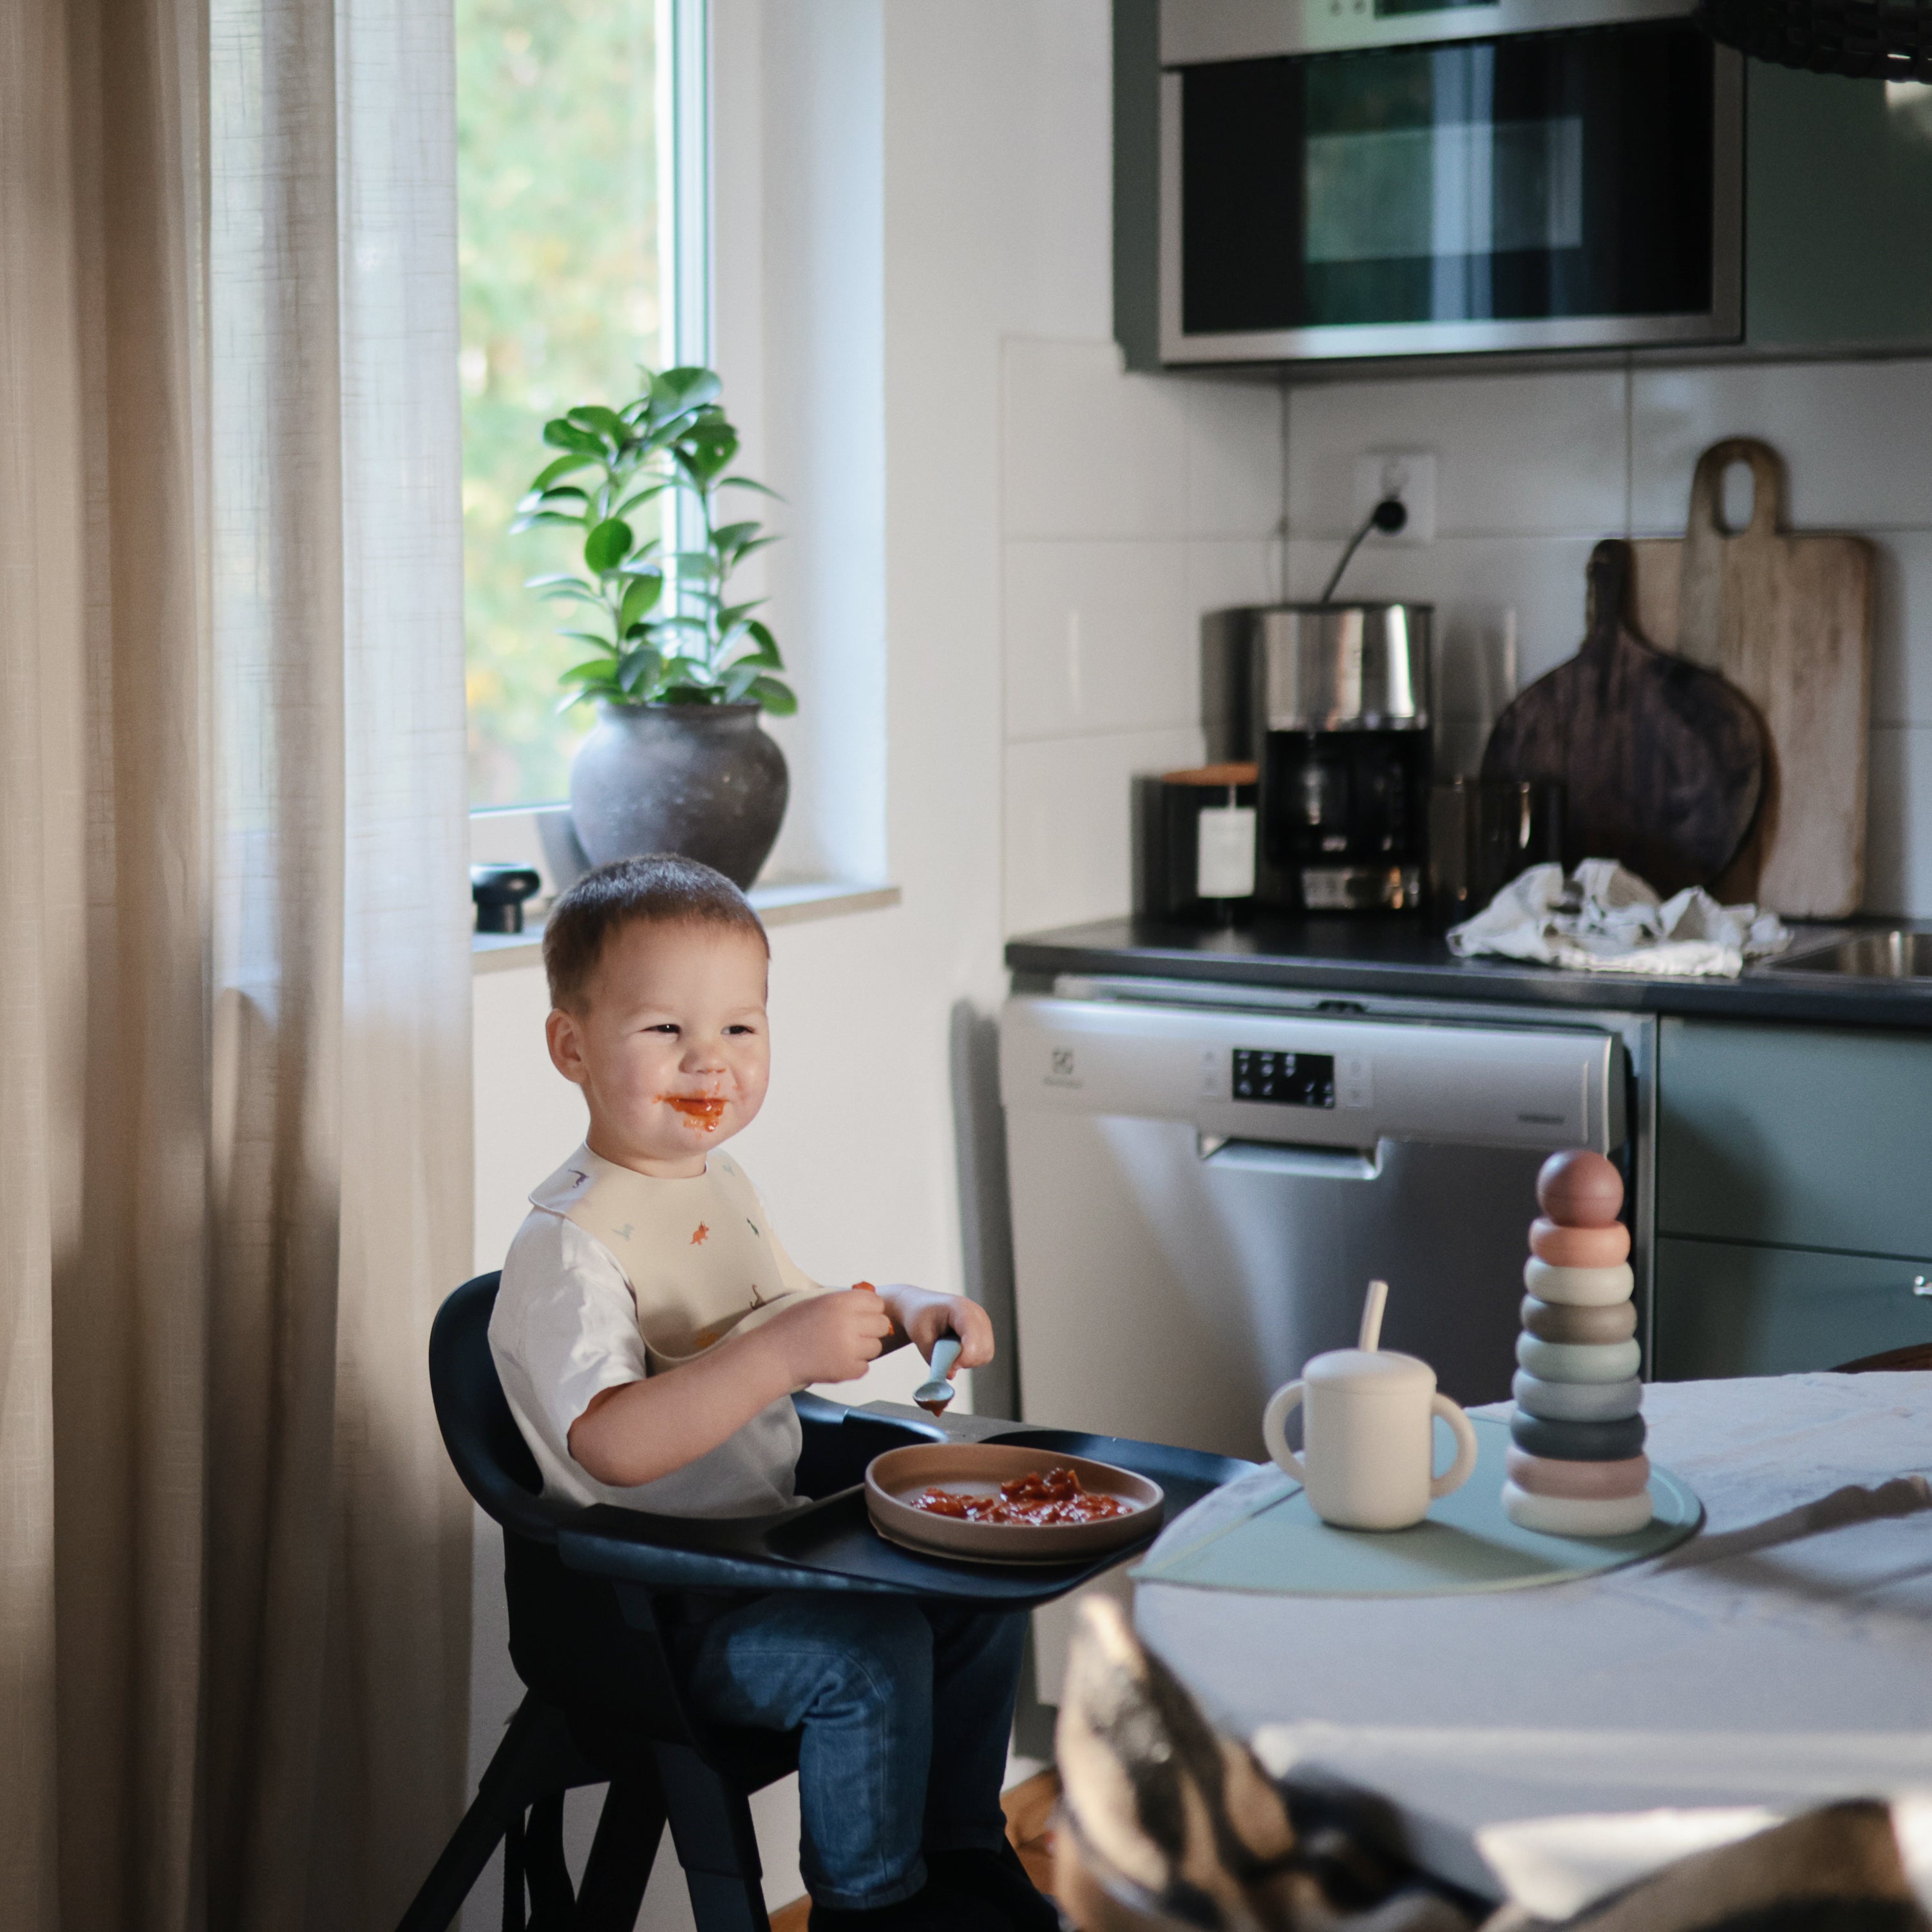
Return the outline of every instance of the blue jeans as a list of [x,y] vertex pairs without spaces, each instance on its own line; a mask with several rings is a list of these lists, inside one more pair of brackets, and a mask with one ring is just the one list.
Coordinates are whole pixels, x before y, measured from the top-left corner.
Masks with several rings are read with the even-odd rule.
[[885,1598],[787,1592],[763,1597],[675,1633],[673,1643],[693,1706],[713,1723],[802,1731],[800,1754],[802,1876],[813,1900],[835,1910],[871,1910],[911,1897],[926,1881],[922,1850],[998,1849],[1005,1837],[1000,1799],[1025,1627],[1022,1614],[976,1612]]

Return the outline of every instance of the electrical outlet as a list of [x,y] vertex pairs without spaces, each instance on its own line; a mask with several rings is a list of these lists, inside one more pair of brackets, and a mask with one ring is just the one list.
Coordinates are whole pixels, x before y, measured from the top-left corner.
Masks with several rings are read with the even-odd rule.
[[1426,545],[1436,536],[1436,457],[1432,452],[1378,451],[1358,456],[1354,460],[1353,525],[1358,526],[1378,502],[1390,496],[1399,496],[1408,514],[1404,529],[1392,536],[1371,531],[1365,547],[1381,544]]

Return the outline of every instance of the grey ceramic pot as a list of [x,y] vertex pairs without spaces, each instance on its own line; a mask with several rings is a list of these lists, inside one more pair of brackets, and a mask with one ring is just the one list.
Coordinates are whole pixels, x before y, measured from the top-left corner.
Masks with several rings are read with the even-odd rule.
[[653,852],[674,852],[701,860],[748,890],[776,842],[788,800],[788,771],[780,747],[760,728],[760,708],[754,704],[616,706],[599,703],[599,721],[575,755],[571,772],[571,813],[578,839],[592,866]]

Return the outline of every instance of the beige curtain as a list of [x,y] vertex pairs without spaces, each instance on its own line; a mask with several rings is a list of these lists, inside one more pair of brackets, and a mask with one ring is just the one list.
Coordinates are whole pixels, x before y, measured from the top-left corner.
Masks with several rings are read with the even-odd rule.
[[394,1922],[460,1807],[467,1672],[468,1514],[436,1439],[423,1364],[430,1315],[468,1262],[471,1160],[451,52],[447,5],[436,0],[0,0],[0,1924],[15,1932],[377,1928]]

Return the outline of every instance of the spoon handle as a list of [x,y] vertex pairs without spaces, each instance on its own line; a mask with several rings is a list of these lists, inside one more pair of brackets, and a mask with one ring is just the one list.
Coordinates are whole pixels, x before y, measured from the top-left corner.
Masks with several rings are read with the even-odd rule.
[[929,1360],[931,1378],[934,1380],[950,1381],[963,1346],[960,1337],[950,1334],[939,1339],[934,1346]]

